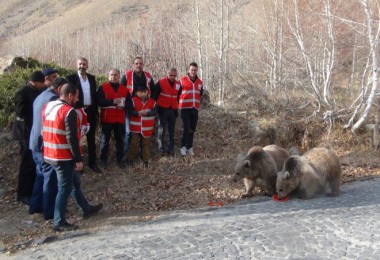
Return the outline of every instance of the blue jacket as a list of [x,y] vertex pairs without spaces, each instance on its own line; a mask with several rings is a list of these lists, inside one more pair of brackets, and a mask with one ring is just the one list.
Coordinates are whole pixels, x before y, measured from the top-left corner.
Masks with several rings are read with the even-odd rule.
[[57,99],[60,97],[51,89],[49,88],[44,91],[37,97],[33,103],[33,123],[30,136],[29,143],[29,148],[31,151],[42,152],[42,136],[41,132],[42,128],[42,111],[45,105],[49,102]]

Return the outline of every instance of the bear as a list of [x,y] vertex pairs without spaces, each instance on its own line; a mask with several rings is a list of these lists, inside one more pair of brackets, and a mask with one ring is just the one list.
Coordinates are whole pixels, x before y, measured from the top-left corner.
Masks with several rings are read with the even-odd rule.
[[235,167],[235,174],[233,178],[234,183],[244,178],[244,182],[246,189],[246,193],[242,195],[242,198],[250,197],[253,195],[252,192],[255,186],[264,186],[270,196],[276,192],[276,186],[277,172],[281,170],[285,161],[290,157],[290,153],[286,150],[276,145],[269,145],[264,147],[259,146],[255,146],[250,149],[246,155],[240,153],[237,158],[237,163]]
[[305,153],[303,156],[291,156],[285,162],[283,170],[277,174],[276,189],[280,199],[284,198],[289,195],[296,196],[301,199],[311,199],[318,193],[324,193],[326,189],[326,185],[328,182],[332,193],[326,194],[329,196],[338,196],[340,193],[340,189],[342,174],[341,163],[336,153],[326,148],[313,148]]

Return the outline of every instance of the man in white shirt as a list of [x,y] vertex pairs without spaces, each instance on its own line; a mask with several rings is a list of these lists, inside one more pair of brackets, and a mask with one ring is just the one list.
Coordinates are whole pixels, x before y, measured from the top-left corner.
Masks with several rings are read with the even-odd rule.
[[98,111],[98,107],[96,103],[96,86],[97,86],[95,78],[93,75],[87,73],[88,65],[88,60],[83,57],[78,58],[76,65],[77,67],[77,73],[72,74],[67,76],[67,80],[71,83],[77,86],[79,90],[79,100],[76,105],[76,108],[80,108],[83,107],[87,115],[87,120],[90,125],[90,129],[86,135],[88,148],[88,165],[93,171],[97,173],[101,173],[100,169],[96,163],[96,149],[95,136],[97,123]]

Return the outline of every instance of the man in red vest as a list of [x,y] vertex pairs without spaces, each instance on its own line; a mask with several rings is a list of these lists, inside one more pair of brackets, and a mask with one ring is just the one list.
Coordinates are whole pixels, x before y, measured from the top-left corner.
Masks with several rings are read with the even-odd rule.
[[[149,72],[144,71],[144,65],[142,57],[135,57],[133,64],[133,69],[126,71],[121,80],[121,84],[125,85],[133,98],[136,94],[136,90],[138,86],[146,86],[148,90],[148,94],[155,98],[154,89],[155,85],[152,76]],[[126,153],[129,147],[130,131],[129,126],[129,117],[130,116],[126,115],[126,119],[125,127],[126,125],[125,148]]]
[[64,84],[61,89],[60,97],[58,100],[49,102],[42,111],[42,124],[43,152],[44,160],[48,163],[52,165],[57,175],[58,191],[55,202],[54,219],[54,231],[66,231],[78,229],[76,226],[67,222],[65,216],[68,198],[71,194],[77,205],[83,210],[83,218],[88,218],[102,209],[103,205],[100,204],[93,206],[88,203],[83,194],[80,187],[80,178],[77,172],[83,170],[83,161],[80,143],[81,133],[80,120],[74,107],[79,98],[79,91],[75,85],[69,84]]
[[155,116],[157,112],[156,102],[148,96],[148,90],[146,86],[143,85],[136,88],[136,96],[132,97],[132,104],[129,110],[130,121],[131,141],[131,146],[128,151],[127,158],[127,163],[130,167],[135,159],[136,161],[139,148],[139,141],[141,141],[142,158],[144,166],[147,168],[150,157],[150,137],[152,136],[154,129],[154,124]]
[[177,74],[177,70],[174,68],[172,68],[167,71],[167,76],[159,80],[156,85],[157,95],[157,105],[159,118],[158,135],[158,146],[160,154],[164,154],[164,146],[163,142],[164,136],[164,132],[168,129],[169,138],[165,153],[169,155],[174,155],[174,135],[175,125],[176,119],[178,115],[178,102],[179,96],[180,82],[176,80]]
[[100,121],[102,128],[102,132],[100,144],[101,153],[100,156],[101,166],[107,167],[108,154],[109,148],[109,139],[110,141],[112,130],[114,135],[116,146],[116,157],[119,168],[124,168],[125,166],[123,161],[124,151],[125,121],[126,109],[131,103],[131,97],[126,87],[119,83],[120,77],[120,72],[116,69],[112,68],[108,73],[109,82],[104,83],[98,88],[97,95],[97,102],[100,109]]
[[191,62],[189,67],[188,74],[180,79],[181,84],[179,103],[179,107],[181,111],[181,117],[183,125],[183,130],[181,142],[181,147],[180,152],[183,157],[187,155],[194,156],[193,145],[193,139],[197,124],[198,118],[198,111],[203,90],[203,85],[201,79],[197,77],[198,66],[195,62]]

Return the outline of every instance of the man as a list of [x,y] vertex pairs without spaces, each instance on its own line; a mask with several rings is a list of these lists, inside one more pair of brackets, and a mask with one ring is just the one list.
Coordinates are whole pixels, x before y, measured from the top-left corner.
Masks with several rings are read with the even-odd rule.
[[96,163],[96,147],[95,140],[96,128],[98,113],[98,108],[96,102],[96,86],[97,88],[95,77],[92,75],[87,73],[88,65],[88,61],[85,57],[80,57],[77,61],[77,73],[72,74],[67,76],[67,80],[71,83],[75,85],[79,90],[79,101],[76,108],[84,108],[90,128],[86,136],[87,140],[88,160],[88,164],[91,169],[96,173],[102,173]]
[[97,101],[100,108],[100,120],[102,128],[101,142],[100,145],[101,152],[100,157],[101,165],[105,168],[107,167],[109,144],[112,130],[113,131],[116,144],[116,157],[118,165],[121,169],[125,167],[123,160],[124,152],[125,121],[126,109],[126,103],[128,107],[131,102],[131,97],[126,87],[119,83],[120,77],[120,72],[116,69],[112,68],[109,72],[108,76],[109,82],[104,83],[98,88],[97,97]]
[[57,192],[57,181],[56,174],[52,166],[44,162],[42,152],[42,137],[41,133],[42,127],[42,117],[41,119],[42,110],[48,102],[58,99],[62,85],[69,83],[64,78],[58,78],[51,82],[48,76],[53,74],[48,74],[45,78],[45,84],[49,87],[39,95],[35,100],[33,104],[33,117],[34,119],[30,136],[29,147],[32,152],[33,158],[36,165],[36,177],[34,185],[33,194],[30,201],[29,210],[30,214],[38,213],[42,212],[45,219],[52,219],[54,214],[54,205]]
[[[136,57],[133,62],[133,69],[126,71],[121,80],[121,84],[126,86],[132,98],[136,95],[136,90],[138,86],[147,86],[149,95],[154,98],[157,96],[154,89],[155,85],[151,74],[143,70],[144,66],[143,59],[140,57]],[[126,125],[125,144],[125,152],[127,152],[129,147],[130,130],[129,119],[128,113],[126,116],[126,122],[125,127]]]
[[80,144],[81,133],[80,126],[80,120],[74,107],[79,98],[79,92],[75,85],[69,84],[64,84],[61,88],[60,97],[58,100],[49,102],[42,111],[42,116],[43,156],[45,161],[52,165],[57,175],[58,187],[58,191],[55,202],[54,219],[54,231],[67,231],[76,229],[77,226],[70,224],[66,221],[65,216],[68,198],[71,193],[77,205],[83,210],[83,218],[86,218],[98,212],[103,207],[102,203],[95,206],[90,205],[84,196],[80,188],[80,178],[77,172],[83,169],[82,155]]
[[[177,74],[177,70],[174,68],[172,68],[167,71],[167,76],[160,79],[156,85],[157,96],[157,103],[159,119],[158,132],[158,146],[160,154],[164,154],[164,152],[169,155],[174,155],[174,135],[175,125],[176,119],[178,115],[178,100],[179,96],[180,82],[176,80]],[[163,145],[164,133],[167,126],[169,137],[168,144],[165,151],[164,150],[164,143]]]
[[44,73],[45,79],[45,84],[48,89],[51,85],[52,85],[54,80],[58,77],[58,71],[52,68],[47,68],[42,71],[43,75]]
[[15,112],[22,135],[18,141],[19,141],[21,160],[19,168],[17,198],[18,201],[28,205],[32,194],[36,173],[36,166],[33,159],[31,150],[29,148],[30,131],[31,131],[33,120],[33,102],[45,87],[45,75],[40,71],[35,71],[30,76],[28,83],[17,92],[15,96]]
[[193,142],[194,134],[196,129],[198,118],[198,111],[203,90],[202,81],[197,77],[198,66],[195,62],[191,62],[189,67],[188,74],[180,79],[181,83],[181,88],[179,91],[180,96],[179,101],[179,107],[181,110],[181,115],[183,130],[181,141],[181,147],[180,152],[182,156],[191,155],[189,156],[194,156],[193,146]]

